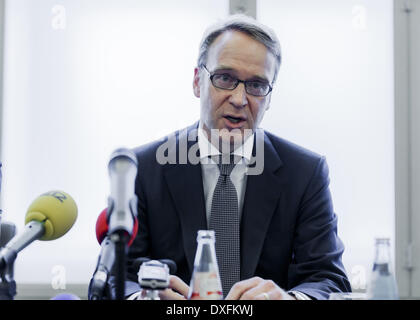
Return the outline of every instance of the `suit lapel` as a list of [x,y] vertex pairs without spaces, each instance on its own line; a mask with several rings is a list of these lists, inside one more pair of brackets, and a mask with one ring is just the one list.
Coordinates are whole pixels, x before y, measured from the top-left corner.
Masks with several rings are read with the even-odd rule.
[[[182,231],[182,239],[186,256],[190,270],[192,273],[196,247],[196,243],[197,231],[207,229],[207,225],[204,196],[201,167],[200,163],[196,164],[191,164],[188,160],[186,164],[165,165],[165,176],[167,184],[175,205],[176,209],[179,214]],[[177,152],[184,144],[188,151],[198,150],[197,139],[190,141],[187,140],[187,136],[193,130],[197,129],[197,123],[185,130],[179,132],[178,138],[176,144]],[[185,157],[184,149],[177,156]]]
[[248,175],[241,223],[241,279],[246,279],[253,276],[260,256],[267,230],[281,194],[281,187],[279,179],[275,173],[282,164],[280,159],[269,139],[262,130],[256,134],[255,139],[260,139],[259,142],[254,144],[254,155],[256,146],[259,143],[263,143],[264,149],[264,168],[261,174],[257,175]]

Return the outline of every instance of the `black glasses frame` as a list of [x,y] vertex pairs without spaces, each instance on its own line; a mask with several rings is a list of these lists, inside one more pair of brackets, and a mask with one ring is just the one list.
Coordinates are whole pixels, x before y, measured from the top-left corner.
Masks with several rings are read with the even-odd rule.
[[211,73],[204,64],[200,66],[204,68],[204,69],[209,75],[209,77],[213,86],[220,89],[224,90],[228,90],[231,91],[236,89],[239,84],[239,83],[243,83],[245,88],[245,91],[249,94],[253,96],[260,97],[264,97],[268,95],[272,90],[273,89],[271,85],[268,83],[269,88],[268,92],[264,95],[256,95],[248,92],[247,87],[247,83],[251,82],[255,82],[255,80],[241,80],[237,78],[234,79],[236,79],[236,83],[234,87],[232,88],[223,88],[218,86],[214,84],[213,79],[216,74],[211,74]]

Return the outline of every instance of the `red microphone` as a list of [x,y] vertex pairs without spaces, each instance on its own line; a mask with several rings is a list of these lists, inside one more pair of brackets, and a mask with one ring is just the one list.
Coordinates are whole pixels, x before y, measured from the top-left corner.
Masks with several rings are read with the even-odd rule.
[[[105,208],[100,214],[98,217],[96,224],[96,235],[98,243],[99,243],[100,245],[107,235],[108,234],[109,226],[107,222],[107,208]],[[132,235],[128,242],[128,246],[131,246],[137,234],[138,230],[138,222],[137,218],[135,218]]]
[[[96,223],[96,236],[98,241],[101,246],[101,251],[98,260],[96,269],[90,282],[88,296],[88,300],[100,300],[104,297],[107,281],[113,266],[116,261],[115,249],[115,245],[108,236],[107,207],[100,213]],[[135,218],[132,234],[127,244],[129,246],[132,244],[137,234],[138,228],[138,220]]]

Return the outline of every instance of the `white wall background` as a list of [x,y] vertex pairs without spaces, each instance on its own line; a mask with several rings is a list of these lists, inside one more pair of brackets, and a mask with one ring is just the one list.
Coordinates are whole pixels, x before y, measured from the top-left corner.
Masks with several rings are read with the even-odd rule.
[[153,1],[147,5],[145,1],[129,0],[120,1],[84,0],[50,1],[13,0],[6,3],[5,73],[3,132],[3,145],[4,181],[2,190],[4,218],[15,223],[19,230],[23,228],[24,215],[31,201],[46,190],[61,189],[72,195],[79,207],[78,220],[68,234],[56,241],[35,243],[20,253],[16,262],[15,275],[17,283],[50,282],[54,275],[54,265],[64,265],[68,282],[88,282],[94,270],[99,249],[95,234],[95,225],[97,217],[106,204],[109,188],[107,165],[111,151],[120,146],[135,147],[196,121],[199,114],[198,100],[192,95],[192,77],[200,39],[205,27],[216,19],[227,15],[227,2],[223,1]]
[[[97,216],[105,206],[109,189],[107,162],[112,150],[120,146],[134,147],[190,124],[199,118],[199,103],[192,93],[192,76],[200,39],[205,27],[216,19],[228,15],[228,2],[224,0],[199,1],[193,0],[171,1],[99,0],[8,0],[6,6],[5,73],[3,131],[3,145],[4,181],[2,191],[4,218],[15,223],[21,231],[26,210],[32,200],[47,190],[61,189],[73,196],[79,207],[79,217],[72,230],[62,238],[51,242],[37,242],[19,254],[15,270],[17,283],[50,283],[54,276],[54,266],[65,266],[67,283],[87,283],[94,269],[99,250],[94,231]],[[350,277],[358,284],[358,265],[368,271],[372,262],[374,237],[378,235],[394,236],[394,160],[392,37],[392,0],[281,0],[258,1],[257,18],[275,29],[282,43],[283,63],[272,97],[272,105],[261,125],[273,132],[326,156],[330,167],[331,187],[339,220],[339,233],[346,246],[344,262]]]
[[364,272],[368,281],[374,253],[374,237],[388,236],[394,242],[395,238],[394,225],[395,210],[394,181],[394,112],[393,51],[393,6],[391,0],[365,0],[361,1],[309,0],[266,0],[258,2],[257,18],[275,29],[282,44],[283,52],[283,64],[272,97],[272,107],[266,114],[262,126],[327,157],[329,166],[334,207],[339,219],[338,232],[346,247],[343,259],[346,269],[356,288],[360,287]]

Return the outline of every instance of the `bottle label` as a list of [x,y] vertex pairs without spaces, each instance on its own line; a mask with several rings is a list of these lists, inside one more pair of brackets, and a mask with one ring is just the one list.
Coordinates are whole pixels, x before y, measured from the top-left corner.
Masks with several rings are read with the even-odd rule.
[[189,299],[204,300],[219,300],[223,299],[223,297],[220,280],[216,272],[194,272],[190,290],[192,290]]

